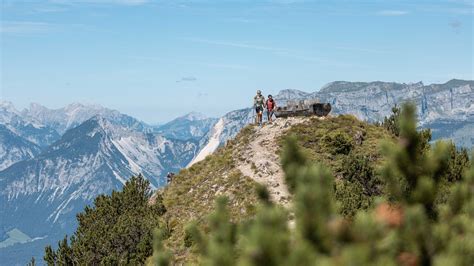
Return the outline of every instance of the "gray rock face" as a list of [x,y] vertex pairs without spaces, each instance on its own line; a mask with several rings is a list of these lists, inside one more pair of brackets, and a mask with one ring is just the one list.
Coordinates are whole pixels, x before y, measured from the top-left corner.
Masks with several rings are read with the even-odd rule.
[[39,146],[19,136],[10,130],[4,125],[0,125],[0,171],[8,167],[17,162],[33,158],[35,156],[41,152],[41,150]]
[[407,101],[414,102],[418,108],[419,120],[421,126],[441,120],[462,121],[467,119],[471,119],[474,114],[474,81],[452,80],[444,84],[433,84],[425,86],[420,82],[413,84],[405,84],[378,82],[365,83],[335,82],[326,85],[321,91],[311,94],[311,97],[319,98],[322,101],[332,103],[336,113],[348,113],[353,114],[364,120],[371,121],[380,121],[386,116],[390,115],[391,109],[395,104],[400,104]]
[[[133,175],[140,173],[144,175],[155,188],[163,186],[166,182],[165,177],[168,171],[176,172],[188,163],[195,155],[198,149],[197,141],[170,140],[158,134],[141,132],[102,117],[96,116],[69,130],[56,142],[34,157],[16,163],[0,172],[0,230],[4,233],[16,228],[33,239],[40,238],[43,243],[54,243],[66,234],[73,231],[76,224],[75,215],[82,210],[100,194],[109,194],[113,190],[120,190],[125,182]],[[29,252],[34,242],[8,247],[9,254]],[[39,249],[33,249],[40,255],[45,245]]]
[[78,103],[74,103],[62,108],[56,109],[50,109],[35,103],[34,103],[22,111],[21,114],[23,118],[52,128],[62,135],[66,131],[77,126],[91,118],[98,115],[116,123],[138,131],[146,131],[151,129],[151,127],[140,121],[134,118],[111,109],[105,108],[99,105],[87,105]]
[[[283,90],[274,97],[278,106],[286,105],[288,100],[319,99],[320,102],[329,102],[332,106],[331,114],[352,114],[363,120],[371,122],[381,121],[385,117],[390,115],[392,107],[407,102],[414,102],[418,107],[419,126],[432,129],[433,139],[450,139],[460,146],[470,148],[474,146],[474,106],[474,81],[452,80],[442,84],[424,85],[420,82],[412,84],[405,84],[386,82],[352,82],[338,81],[327,84],[320,91],[309,93],[296,90]],[[230,112],[222,118],[226,121],[224,127],[220,129],[223,133],[218,136],[221,145],[229,139],[235,137],[242,127],[254,120],[253,108]],[[202,148],[213,141],[212,134],[208,134],[201,142]],[[208,149],[206,153],[213,153]]]
[[369,122],[380,121],[391,113],[391,109],[395,104],[400,105],[404,102],[412,102],[417,105],[418,111],[419,125],[424,128],[432,128],[434,139],[452,139],[457,145],[471,148],[474,144],[474,134],[468,130],[474,125],[474,81],[452,80],[442,84],[423,85],[421,82],[413,84],[405,84],[378,82],[365,83],[337,82],[330,83],[318,92],[312,94],[311,97],[318,98],[323,102],[330,102],[333,107],[333,113],[338,114],[349,113]]
[[196,114],[191,114],[175,121],[159,131],[136,119],[113,110],[93,105],[72,104],[60,109],[49,109],[35,103],[20,112],[10,102],[0,102],[0,218],[0,242],[6,239],[8,231],[19,230],[30,238],[30,242],[0,248],[0,260],[8,265],[25,264],[33,254],[39,260],[46,245],[54,244],[66,234],[72,233],[76,225],[75,215],[100,194],[108,194],[113,190],[120,190],[124,182],[133,175],[140,173],[149,179],[154,188],[164,186],[167,172],[176,172],[188,164],[199,150],[199,141],[214,123],[216,119],[208,119]]
[[12,103],[2,101],[4,102],[0,102],[0,124],[5,126],[9,130],[28,141],[33,143],[43,148],[51,144],[60,138],[60,136],[58,132],[52,128],[44,125],[33,120],[25,119],[19,111],[14,107]]
[[[42,149],[46,149],[50,145],[59,140],[66,131],[79,125],[85,121],[97,115],[104,117],[117,124],[139,132],[152,132],[152,127],[132,117],[122,114],[117,111],[94,105],[71,104],[63,108],[55,109],[49,109],[38,104],[31,104],[29,108],[18,111],[11,102],[0,101],[0,124],[17,136],[23,139],[22,141],[17,139],[17,143],[32,143]],[[0,171],[11,165],[24,159],[30,158],[33,156],[14,155],[20,151],[16,150],[2,158],[0,154]],[[0,146],[13,148],[11,144],[2,143],[8,139],[7,138],[0,139]]]
[[[61,139],[40,154],[31,159],[20,162],[0,172],[0,196],[3,202],[9,202],[1,211],[8,213],[9,218],[0,220],[0,228],[8,220],[17,221],[16,213],[23,215],[26,210],[17,208],[18,204],[31,201],[36,203],[31,206],[42,210],[43,222],[54,224],[61,220],[69,211],[70,207],[77,205],[82,208],[99,194],[110,192],[114,189],[119,189],[132,176],[140,173],[150,180],[151,184],[155,187],[164,186],[166,171],[177,171],[190,161],[197,151],[197,143],[192,141],[171,141],[159,135],[137,132],[113,123],[102,117],[94,117],[77,127],[66,132]],[[36,222],[41,221],[37,216]]]
[[181,117],[177,118],[163,125],[155,127],[154,132],[161,134],[166,137],[175,139],[186,140],[190,139],[199,140],[205,136],[211,129],[217,121],[219,119],[213,118],[208,118],[201,114],[197,113],[191,113]]

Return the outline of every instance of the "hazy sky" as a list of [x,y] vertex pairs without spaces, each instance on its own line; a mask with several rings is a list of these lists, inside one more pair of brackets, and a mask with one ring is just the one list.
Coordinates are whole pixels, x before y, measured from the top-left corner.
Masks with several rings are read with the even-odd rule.
[[191,111],[199,111],[212,116],[219,116],[228,111],[249,105],[256,89],[262,89],[266,94],[289,88],[313,92],[328,82],[338,80],[442,83],[452,78],[473,79],[473,0],[417,1],[413,0],[395,1],[378,0],[352,1],[256,0],[226,1],[78,0],[73,1],[61,0],[39,1],[1,0],[1,98],[12,102],[21,109],[33,101],[54,108],[73,102],[95,103],[119,110],[150,123],[161,122]]

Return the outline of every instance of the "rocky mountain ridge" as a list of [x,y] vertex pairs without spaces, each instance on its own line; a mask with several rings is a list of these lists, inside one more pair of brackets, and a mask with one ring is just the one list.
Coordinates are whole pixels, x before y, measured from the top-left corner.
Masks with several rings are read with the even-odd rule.
[[[413,102],[417,105],[419,121],[419,125],[423,128],[432,128],[433,140],[440,139],[451,139],[459,146],[469,148],[474,147],[474,98],[474,81],[453,79],[443,84],[435,84],[425,85],[421,82],[408,84],[402,83],[376,81],[372,82],[356,82],[338,81],[327,84],[321,90],[311,93],[289,89],[280,91],[274,98],[279,106],[286,105],[289,100],[317,99],[321,102],[331,103],[332,107],[331,115],[344,114],[351,114],[364,121],[373,122],[382,121],[384,117],[390,116],[393,107],[408,101]],[[212,147],[216,147],[215,140],[212,136],[219,136],[220,145],[233,138],[242,127],[252,121],[255,115],[252,107],[230,112],[222,117],[226,122],[219,129],[220,133],[215,133],[216,129],[204,139],[203,148],[210,143]],[[215,149],[205,149],[206,154],[211,154]]]
[[7,126],[0,124],[0,171],[7,168],[13,164],[17,162],[33,158],[35,156],[41,152],[41,148],[37,145],[23,138],[10,130]]
[[199,141],[208,133],[213,125],[215,125],[218,119],[214,118],[209,118],[202,114],[194,112],[188,114],[177,118],[165,124],[155,127],[153,131],[157,133],[170,138],[183,140],[192,139]]

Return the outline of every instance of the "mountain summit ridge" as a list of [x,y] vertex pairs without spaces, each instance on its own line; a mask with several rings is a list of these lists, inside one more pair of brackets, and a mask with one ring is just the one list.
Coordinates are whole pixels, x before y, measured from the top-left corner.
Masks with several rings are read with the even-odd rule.
[[[452,139],[458,146],[469,147],[474,147],[474,138],[470,132],[474,129],[474,81],[453,79],[445,83],[425,85],[421,82],[407,84],[403,83],[375,81],[371,82],[359,82],[337,81],[329,83],[320,90],[312,93],[289,89],[285,90],[275,96],[278,106],[285,105],[288,100],[294,100],[317,99],[321,102],[326,102],[332,105],[332,114],[351,114],[364,121],[373,122],[379,122],[390,115],[393,107],[408,101],[414,102],[417,107],[420,127],[433,129],[433,139]],[[229,112],[223,116],[227,121],[222,131],[229,134],[221,134],[221,145],[235,136],[241,128],[254,118],[253,107]],[[203,143],[203,147],[207,144]]]

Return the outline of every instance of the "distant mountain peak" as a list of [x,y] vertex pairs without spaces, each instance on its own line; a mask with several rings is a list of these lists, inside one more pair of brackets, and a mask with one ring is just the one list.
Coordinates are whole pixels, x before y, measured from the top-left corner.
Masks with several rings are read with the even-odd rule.
[[44,106],[39,103],[33,102],[32,101],[29,105],[29,109],[31,110],[34,109],[32,110],[37,109],[46,109],[48,108]]
[[295,89],[284,89],[280,91],[279,92],[277,95],[273,95],[275,99],[284,99],[288,100],[293,99],[299,99],[307,97],[310,93]]
[[349,82],[346,81],[334,81],[330,82],[324,85],[320,88],[320,91],[323,91],[334,86],[346,84]]
[[182,119],[183,119],[191,121],[195,121],[204,120],[208,118],[205,114],[198,112],[191,112],[179,118]]
[[13,103],[9,101],[2,101],[4,100],[0,101],[0,109],[2,109],[9,112],[17,114],[19,114],[19,112],[15,107]]
[[452,79],[443,84],[439,84],[437,85],[448,86],[454,86],[452,87],[460,86],[468,84],[472,86],[474,86],[474,81],[472,80],[453,79]]
[[108,109],[99,104],[92,104],[75,102],[70,104],[69,104],[64,107],[65,110],[69,110],[84,109],[103,110],[101,109],[105,110]]
[[[358,89],[366,86],[371,83],[365,82],[358,82],[338,81],[335,81],[328,83],[322,87],[321,88],[319,92],[323,93],[326,92],[342,91],[343,89],[344,91],[351,90],[356,90]],[[373,81],[375,82],[370,82],[373,83],[377,83],[377,81]]]
[[60,108],[55,108],[51,109],[35,103],[31,104],[29,108],[24,109],[21,114],[23,118],[29,121],[34,121],[51,128],[61,134],[68,130],[77,126],[95,116],[100,115],[106,118],[111,122],[132,127],[141,131],[145,131],[149,126],[142,122],[130,116],[123,114],[116,110],[106,108],[97,104],[90,104],[78,103],[76,102]]

